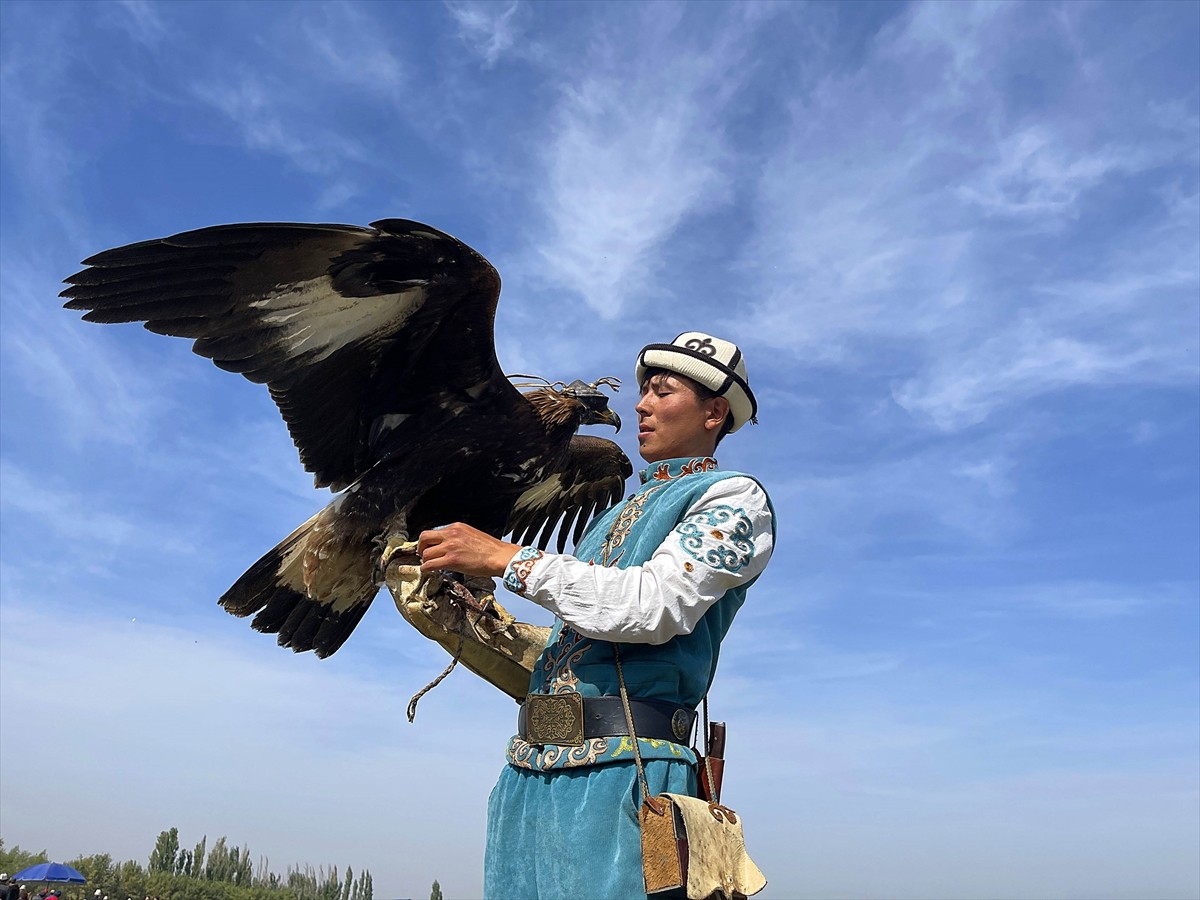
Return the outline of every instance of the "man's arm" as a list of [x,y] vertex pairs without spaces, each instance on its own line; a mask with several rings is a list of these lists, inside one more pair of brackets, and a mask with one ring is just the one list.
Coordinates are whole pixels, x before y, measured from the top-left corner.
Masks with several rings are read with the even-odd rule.
[[503,575],[505,587],[549,610],[586,637],[632,643],[662,643],[693,630],[706,611],[729,590],[761,574],[774,550],[774,521],[766,493],[752,478],[734,477],[718,481],[697,501],[646,564],[621,569],[584,563],[569,555],[545,553],[535,548],[506,543],[461,523],[421,533],[418,545],[424,572],[440,569],[490,576]]
[[545,554],[535,548],[522,548],[510,562],[503,579],[506,587],[551,611],[586,637],[630,643],[662,643],[694,629],[706,611],[729,590],[761,574],[774,550],[774,520],[765,491],[751,478],[733,477],[718,481],[695,503],[646,563],[621,569],[585,563],[569,556]]

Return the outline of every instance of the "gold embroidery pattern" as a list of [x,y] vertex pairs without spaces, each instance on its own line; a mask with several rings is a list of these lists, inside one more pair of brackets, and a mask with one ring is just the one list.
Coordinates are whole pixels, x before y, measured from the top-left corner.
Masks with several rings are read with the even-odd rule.
[[660,489],[664,485],[657,485],[631,497],[620,512],[615,520],[604,545],[602,563],[606,565],[610,565],[618,560],[621,554],[612,557],[613,551],[621,547],[633,526],[642,514],[644,507],[651,495]]
[[[657,739],[638,737],[639,746],[645,745],[656,750],[665,746],[673,756],[680,757],[684,756],[681,746],[669,741]],[[619,743],[609,756],[613,758],[623,755],[633,755],[633,744],[629,735],[621,736]]]

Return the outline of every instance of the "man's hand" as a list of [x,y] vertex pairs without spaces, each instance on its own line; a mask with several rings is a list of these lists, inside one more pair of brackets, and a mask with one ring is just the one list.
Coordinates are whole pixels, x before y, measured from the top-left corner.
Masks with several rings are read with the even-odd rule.
[[463,523],[455,523],[445,527],[421,532],[418,542],[418,552],[421,559],[421,570],[426,573],[436,570],[447,570],[468,575],[496,577],[502,576],[513,557],[521,549],[519,545],[507,543]]

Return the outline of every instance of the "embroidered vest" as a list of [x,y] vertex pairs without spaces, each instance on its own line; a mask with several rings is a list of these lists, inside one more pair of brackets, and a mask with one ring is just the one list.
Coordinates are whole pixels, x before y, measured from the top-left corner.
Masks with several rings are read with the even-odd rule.
[[[660,461],[642,472],[643,484],[630,499],[592,521],[575,550],[577,559],[624,568],[644,564],[667,539],[680,540],[685,551],[696,558],[695,564],[736,570],[747,564],[753,551],[749,521],[728,506],[710,509],[708,522],[672,539],[672,533],[700,497],[716,482],[742,473],[721,471],[713,458]],[[677,636],[664,644],[621,644],[622,664],[630,697],[667,701],[695,708],[706,694],[714,677],[721,643],[754,578],[728,592],[710,608],[690,634]],[[532,675],[529,691],[542,693],[577,692],[587,696],[618,696],[619,690],[611,642],[585,637],[557,619]],[[631,739],[626,737],[588,739],[582,747],[533,746],[515,736],[510,740],[507,756],[512,765],[546,770],[633,758]],[[692,749],[666,741],[638,739],[643,758],[677,758],[696,761]],[[722,533],[719,545],[709,535],[713,530]]]

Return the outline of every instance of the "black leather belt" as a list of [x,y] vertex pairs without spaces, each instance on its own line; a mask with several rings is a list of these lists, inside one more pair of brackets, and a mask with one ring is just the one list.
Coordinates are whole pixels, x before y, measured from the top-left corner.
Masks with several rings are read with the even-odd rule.
[[[576,693],[530,694],[521,705],[518,720],[518,735],[529,744],[576,746],[591,738],[628,735],[629,730],[621,697],[583,697]],[[695,710],[668,702],[630,698],[629,703],[637,737],[684,743],[692,733],[696,717]]]

